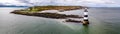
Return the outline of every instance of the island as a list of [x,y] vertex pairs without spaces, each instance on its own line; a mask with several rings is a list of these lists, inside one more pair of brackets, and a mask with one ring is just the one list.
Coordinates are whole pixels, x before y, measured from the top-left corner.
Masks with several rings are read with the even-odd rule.
[[[84,18],[82,16],[76,15],[69,15],[56,13],[43,12],[42,14],[42,11],[48,10],[58,10],[58,12],[61,12],[73,10],[84,9],[86,7],[80,6],[32,6],[34,7],[25,8],[27,9],[15,10],[11,12],[11,13],[23,15],[32,16],[43,17],[47,18],[60,19],[73,18]],[[66,20],[66,22],[80,22],[82,21],[78,21],[69,19],[70,20]],[[53,11],[51,11],[51,12],[52,12]]]

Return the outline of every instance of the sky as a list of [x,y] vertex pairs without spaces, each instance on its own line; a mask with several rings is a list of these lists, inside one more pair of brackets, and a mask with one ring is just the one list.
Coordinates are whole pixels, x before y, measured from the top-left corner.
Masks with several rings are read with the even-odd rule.
[[39,6],[50,5],[57,5],[70,6],[83,6],[96,7],[120,7],[120,0],[0,0],[0,5],[10,5],[23,6],[37,6],[41,5]]

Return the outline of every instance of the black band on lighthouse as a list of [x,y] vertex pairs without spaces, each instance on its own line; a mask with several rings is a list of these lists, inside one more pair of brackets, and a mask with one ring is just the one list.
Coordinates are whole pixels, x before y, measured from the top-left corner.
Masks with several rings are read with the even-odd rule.
[[84,15],[84,17],[88,17],[88,15]]

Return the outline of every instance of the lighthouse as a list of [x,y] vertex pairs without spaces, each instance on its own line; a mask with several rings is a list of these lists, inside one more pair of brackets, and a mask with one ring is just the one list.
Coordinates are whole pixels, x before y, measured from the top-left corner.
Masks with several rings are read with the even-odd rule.
[[88,25],[89,24],[88,15],[88,10],[87,9],[89,8],[85,8],[84,11],[83,22],[82,20],[83,24],[84,25]]

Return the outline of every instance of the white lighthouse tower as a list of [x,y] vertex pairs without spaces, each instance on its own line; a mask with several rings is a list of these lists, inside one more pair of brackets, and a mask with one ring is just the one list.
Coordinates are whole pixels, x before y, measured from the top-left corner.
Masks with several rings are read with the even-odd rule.
[[88,12],[87,9],[89,8],[85,8],[84,11],[83,21],[83,25],[85,25],[89,24],[88,16]]

